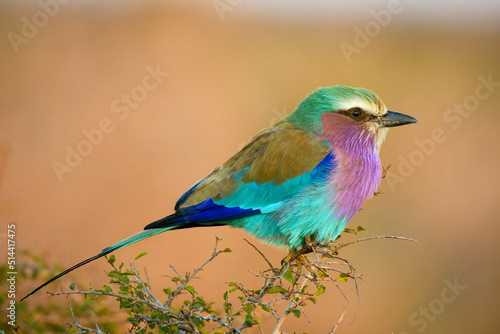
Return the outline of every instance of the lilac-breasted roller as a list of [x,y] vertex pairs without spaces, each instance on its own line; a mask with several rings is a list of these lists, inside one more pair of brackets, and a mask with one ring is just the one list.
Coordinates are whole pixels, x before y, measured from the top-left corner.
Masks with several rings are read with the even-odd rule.
[[144,230],[105,249],[98,254],[72,267],[51,279],[30,293],[24,299],[56,279],[81,266],[123,247],[168,230],[219,225],[226,225],[241,228],[264,242],[280,246],[288,246],[292,253],[302,248],[306,242],[323,243],[335,239],[359,210],[364,201],[372,196],[377,189],[381,179],[382,169],[379,157],[379,150],[387,135],[388,128],[418,122],[415,118],[388,110],[379,97],[366,89],[343,86],[336,86],[317,89],[301,102],[293,113],[284,119],[257,134],[244,148],[182,195],[175,206],[175,213],[147,225]]

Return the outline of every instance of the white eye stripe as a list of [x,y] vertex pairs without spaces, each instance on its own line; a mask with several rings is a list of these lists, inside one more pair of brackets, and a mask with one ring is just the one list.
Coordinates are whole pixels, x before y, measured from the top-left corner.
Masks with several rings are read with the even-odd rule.
[[373,104],[368,101],[361,99],[351,99],[349,100],[343,101],[339,103],[340,108],[338,109],[343,110],[348,110],[354,108],[358,108],[362,109],[365,113],[372,115],[377,116],[383,115],[385,112],[385,110],[380,110],[378,106]]

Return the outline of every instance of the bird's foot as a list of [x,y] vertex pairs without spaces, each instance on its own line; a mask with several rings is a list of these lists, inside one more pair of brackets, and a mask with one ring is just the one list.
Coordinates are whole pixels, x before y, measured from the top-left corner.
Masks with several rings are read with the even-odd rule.
[[[281,273],[283,274],[289,270],[295,275],[295,281],[299,280],[300,276],[302,276],[302,266],[311,274],[312,280],[316,280],[317,274],[312,267],[310,261],[305,255],[306,253],[300,251],[291,251],[282,261],[282,266]],[[293,262],[296,266],[296,270],[290,270],[290,266]]]
[[304,258],[303,255],[307,254],[313,251],[313,250],[312,246],[306,245],[303,246],[303,247],[297,250],[290,250],[289,254],[284,258],[282,260],[280,265],[284,266],[291,263],[295,261],[300,257],[300,258]]
[[306,270],[310,273],[313,281],[316,279],[317,275],[315,271],[313,269],[308,258],[302,255],[301,255],[296,258],[297,270],[297,274],[301,275],[300,274],[302,270],[302,266],[304,266]]
[[313,252],[313,248],[314,244],[313,243],[310,235],[306,235],[304,239],[304,245],[299,249],[290,250],[289,254],[281,261],[282,266],[283,266],[290,263],[294,261],[299,257],[306,254]]
[[291,263],[295,262],[297,269],[296,273],[297,277],[301,274],[302,266],[304,266],[314,279],[317,275],[311,266],[310,262],[305,255],[309,253],[313,252],[313,244],[310,236],[308,234],[305,238],[305,244],[299,249],[294,250],[290,250],[289,254],[281,261],[282,267],[282,272],[288,269]]

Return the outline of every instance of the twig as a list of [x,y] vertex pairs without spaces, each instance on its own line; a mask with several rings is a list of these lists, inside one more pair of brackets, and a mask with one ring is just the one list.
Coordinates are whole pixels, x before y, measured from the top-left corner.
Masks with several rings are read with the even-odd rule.
[[355,272],[354,268],[347,259],[342,258],[337,256],[334,257],[337,258],[345,262],[348,266],[350,270],[351,276],[354,279],[356,291],[358,298],[358,304],[360,300],[361,301],[360,293],[359,292],[359,288],[356,275],[355,276]]
[[340,324],[343,320],[344,316],[346,312],[345,307],[343,311],[343,312],[339,319],[337,321],[333,326],[329,332],[328,334],[334,334],[335,332],[338,328]]
[[[304,316],[310,324],[310,320],[309,318],[303,309],[294,299],[294,297],[291,297],[290,300],[292,302],[297,306],[304,315]],[[299,292],[301,290],[300,288]]]
[[[74,314],[72,306],[73,305],[69,302],[68,301],[69,308],[68,308],[70,312],[74,322],[72,324],[68,323],[67,323],[70,327],[64,332],[67,333],[71,330],[72,327],[78,328],[79,330],[83,330],[87,333],[89,332],[99,334],[107,334],[106,332],[102,332],[99,328],[97,324],[96,325],[96,329],[93,329],[85,327],[81,325],[78,319]],[[78,333],[83,333],[79,331]]]
[[365,241],[376,239],[380,239],[384,238],[395,239],[410,241],[416,242],[417,240],[409,238],[397,236],[392,236],[386,235],[388,236],[377,236],[369,237],[352,241],[342,244],[338,245],[335,249],[335,251],[339,251],[338,250],[352,244]]
[[[286,317],[291,311],[292,306],[294,303],[293,299],[292,299],[287,306],[281,317],[279,318],[275,327],[273,330],[272,334],[277,334],[281,333],[280,329]],[[299,291],[300,291],[304,288],[305,284],[310,278],[305,277],[307,278],[304,278],[298,290]],[[294,298],[292,297],[294,296],[290,297],[290,298]]]
[[[143,281],[141,276],[134,263],[132,263],[131,266],[134,272],[136,272],[136,276],[135,274],[134,276],[140,285],[141,284],[143,288],[142,290],[145,296],[151,300],[157,305],[163,304],[152,294],[151,287],[149,283],[149,277],[148,279],[148,283],[144,285],[144,281]],[[146,275],[147,277],[147,273],[146,271]]]
[[100,296],[98,295],[106,296],[110,296],[127,300],[139,302],[144,303],[155,309],[161,310],[165,312],[169,312],[177,316],[180,316],[180,314],[172,310],[166,306],[156,301],[156,299],[152,300],[143,299],[135,296],[130,296],[119,294],[112,292],[104,292],[93,290],[88,291],[66,291],[51,293],[52,292],[47,292],[50,296],[65,295],[89,295]]
[[174,291],[170,294],[166,303],[165,304],[166,306],[170,306],[176,296],[183,290],[184,290],[189,281],[197,277],[196,276],[206,265],[219,255],[225,251],[217,251],[218,241],[221,239],[216,238],[216,242],[211,256],[197,268],[193,272],[192,274],[186,274],[184,280],[180,275],[173,266],[171,266],[174,271],[178,276],[181,282]]
[[254,245],[246,239],[244,237],[244,240],[258,252],[263,258],[267,263],[272,271],[276,270],[275,269],[271,263],[263,253]]
[[220,324],[221,326],[226,327],[231,330],[234,331],[236,330],[229,324],[225,322],[220,318],[219,317],[207,316],[198,316],[198,318],[208,321],[216,322]]

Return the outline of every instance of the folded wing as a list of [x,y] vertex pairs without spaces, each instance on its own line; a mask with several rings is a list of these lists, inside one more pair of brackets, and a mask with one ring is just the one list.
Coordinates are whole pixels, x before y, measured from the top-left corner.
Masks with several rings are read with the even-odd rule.
[[310,136],[289,122],[283,121],[261,132],[246,146],[223,165],[217,168],[209,175],[196,184],[180,198],[175,207],[176,213],[159,221],[149,224],[146,229],[162,228],[174,225],[178,228],[206,225],[211,222],[215,224],[233,219],[276,211],[289,196],[294,196],[306,187],[324,180],[334,163],[330,148],[321,141]]

